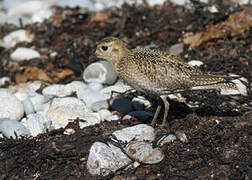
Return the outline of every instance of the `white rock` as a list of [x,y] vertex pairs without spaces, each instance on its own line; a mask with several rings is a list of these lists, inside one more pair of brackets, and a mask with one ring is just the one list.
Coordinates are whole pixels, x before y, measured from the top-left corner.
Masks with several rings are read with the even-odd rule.
[[111,108],[123,114],[126,114],[133,110],[131,101],[129,99],[125,98],[116,98],[112,100],[111,103]]
[[[9,16],[5,14],[0,14],[0,24],[6,24],[4,23],[13,24],[17,26],[20,26],[20,16]],[[22,23],[24,26],[28,24],[31,24],[32,23],[30,19],[27,17],[22,17]]]
[[184,5],[190,3],[190,0],[169,0],[173,3],[179,5]]
[[[247,88],[244,83],[241,82],[244,81],[246,83],[248,83],[247,79],[243,77],[241,77],[241,78],[233,80],[231,81],[237,86],[238,90],[228,89],[221,89],[221,92],[219,92],[223,95],[236,95],[240,94],[244,96],[247,96]],[[232,75],[230,76],[234,76],[236,75]]]
[[34,23],[38,22],[39,23],[43,22],[46,18],[47,19],[53,15],[54,11],[53,9],[48,9],[44,8],[46,9],[42,9],[40,10],[35,12],[32,16],[32,22]]
[[97,102],[106,100],[110,98],[111,97],[107,94],[104,94],[98,91],[93,90],[89,88],[88,88],[79,96],[77,97],[82,100],[83,100],[86,105],[90,107],[93,104]]
[[71,93],[76,92],[77,96],[81,95],[85,90],[87,87],[87,85],[81,81],[73,81],[70,83],[65,85],[66,91],[71,91]]
[[92,82],[88,84],[88,88],[94,90],[94,91],[98,91],[102,89],[103,87],[101,83],[97,82]]
[[192,66],[200,66],[204,64],[204,63],[198,60],[192,60],[187,63],[190,64]]
[[6,83],[10,83],[11,81],[9,77],[3,77],[1,78],[0,79],[0,86],[2,86],[6,84]]
[[127,91],[132,89],[131,87],[127,85],[120,82],[117,82],[115,85],[106,87],[107,88],[103,88],[101,91],[101,93],[111,94],[112,92],[112,91],[120,93],[123,93]]
[[213,6],[209,6],[208,9],[211,13],[218,13],[219,11],[216,7],[215,5],[211,5]]
[[10,10],[9,8],[8,15],[10,16],[17,15],[21,16],[19,15],[30,15],[37,12],[38,11],[42,9],[47,9],[49,7],[47,2],[36,0],[31,0],[33,1],[29,1],[23,2],[14,7],[13,6]]
[[145,98],[146,97],[140,96],[136,96],[138,97],[134,97],[132,100],[132,102],[136,101],[140,103],[144,104],[144,106],[150,106],[151,105],[150,101]]
[[36,91],[41,87],[42,83],[39,81],[31,81],[33,82],[29,82],[27,83],[28,87],[29,90],[34,92]]
[[161,146],[162,146],[167,143],[174,142],[176,140],[176,136],[172,134],[171,134],[167,136],[163,136],[162,139],[161,137],[157,144]]
[[54,123],[55,121],[55,127],[57,128],[61,127],[65,127],[70,121],[79,118],[85,120],[87,126],[93,124],[100,122],[99,116],[98,112],[97,114],[90,112],[82,101],[76,98],[72,97],[66,97],[64,98],[57,98],[53,99],[53,100],[50,107],[46,113],[46,118],[51,119]]
[[28,98],[29,96],[29,92],[27,92],[27,91],[23,89],[19,89],[16,93],[12,94],[21,101],[22,101]]
[[30,32],[23,29],[19,29],[21,30],[17,30],[10,33],[3,38],[4,39],[0,41],[0,46],[2,46],[6,48],[10,48],[15,46],[17,43],[22,42],[32,42],[34,38],[34,34],[30,33]]
[[185,143],[189,142],[188,141],[187,137],[185,133],[180,131],[175,131],[175,133],[176,137],[182,142]]
[[109,61],[100,61],[98,62],[93,63],[86,67],[85,71],[84,69],[83,77],[84,81],[89,83],[92,82],[96,82],[104,84],[110,84],[110,85],[115,83],[117,79],[117,75]]
[[50,85],[46,87],[42,90],[42,94],[50,97],[52,96],[61,97],[69,96],[72,92],[70,91],[66,91],[65,85],[61,84],[54,84]]
[[112,115],[108,117],[104,120],[109,121],[116,121],[120,119],[121,118],[117,115]]
[[36,58],[40,58],[40,54],[35,50],[34,50],[30,48],[21,47],[17,48],[14,52],[11,53],[10,57],[12,60],[20,62],[20,61],[29,60]]
[[35,112],[35,109],[31,100],[29,99],[31,98],[26,98],[26,99],[22,101],[22,102],[24,109],[26,115],[28,115]]
[[148,142],[142,141],[132,141],[128,143],[125,149],[125,151],[129,157],[139,162],[146,164],[154,164],[158,163],[162,161],[164,157],[164,155],[160,148],[157,148],[159,147],[153,149],[152,145],[153,144]]
[[19,120],[23,117],[24,113],[24,109],[22,104],[20,100],[19,100],[13,95],[7,92],[1,91],[0,94],[0,118],[8,118],[12,120]]
[[63,97],[68,96],[76,92],[77,96],[79,96],[84,92],[87,87],[87,85],[80,81],[74,81],[70,83],[65,85],[63,84],[53,84],[44,88],[42,91],[42,94],[45,95],[50,96]]
[[108,173],[114,172],[119,169],[131,163],[131,161],[121,150],[121,149],[112,145],[109,146],[103,143],[99,142],[95,142],[92,146],[90,150],[87,162],[87,168],[90,174],[95,175],[102,175],[104,176],[110,174]]
[[111,117],[112,115],[110,111],[106,109],[101,109],[103,110],[98,111],[98,113],[100,116],[101,120],[104,120]]
[[109,108],[109,104],[108,104],[107,100],[103,100],[95,102],[90,105],[90,109],[95,112],[99,111],[103,109],[108,109]]
[[158,0],[152,1],[154,0],[148,0],[147,3],[151,6],[164,4],[163,3],[167,1],[165,0]]
[[53,129],[53,126],[51,121],[47,119],[41,114],[36,113],[34,114],[29,114],[27,117],[26,123],[27,127],[31,133],[32,136],[37,136],[38,134],[45,133],[47,129],[48,131],[49,129],[49,131]]
[[122,141],[125,142],[129,142],[134,139],[140,141],[146,140],[147,141],[154,141],[155,137],[154,128],[148,125],[144,124],[140,124],[138,125],[134,125],[136,126],[129,127],[113,132],[113,135],[116,136],[117,139]]
[[12,1],[7,0],[3,0],[2,3],[2,7],[7,10],[15,7],[21,4],[23,2],[28,0],[10,0]]
[[5,137],[9,138],[13,137],[12,138],[16,139],[16,137],[19,138],[23,136],[25,137],[29,137],[31,135],[28,129],[22,124],[21,123],[14,120],[11,120],[7,118],[0,118],[0,131]]
[[63,7],[68,7],[73,8],[77,7],[84,8],[88,8],[90,10],[95,10],[94,6],[94,2],[90,0],[77,0],[73,1],[65,0],[60,0],[57,4],[58,6]]

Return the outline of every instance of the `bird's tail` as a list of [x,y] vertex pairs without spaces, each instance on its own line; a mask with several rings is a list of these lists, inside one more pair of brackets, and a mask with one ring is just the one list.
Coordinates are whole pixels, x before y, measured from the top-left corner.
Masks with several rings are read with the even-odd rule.
[[214,75],[204,74],[200,74],[202,75],[197,75],[191,76],[193,83],[194,84],[193,89],[230,89],[237,90],[237,86],[231,81],[240,77],[224,76]]

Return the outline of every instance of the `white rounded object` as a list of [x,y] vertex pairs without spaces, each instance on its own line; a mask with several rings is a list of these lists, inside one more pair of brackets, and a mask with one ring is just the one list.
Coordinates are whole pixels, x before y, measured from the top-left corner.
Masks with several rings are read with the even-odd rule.
[[145,140],[150,141],[154,141],[155,137],[155,135],[154,128],[148,125],[144,124],[140,124],[138,125],[134,125],[136,126],[129,127],[113,132],[113,135],[116,136],[117,139],[122,141],[125,142],[129,142],[134,139],[139,141],[143,141]]
[[164,155],[160,148],[157,148],[159,147],[153,149],[152,144],[148,142],[142,141],[132,141],[126,146],[125,151],[128,156],[137,161],[146,164],[154,164],[158,163],[162,161],[164,157]]
[[29,130],[21,123],[17,121],[13,120],[11,120],[8,118],[0,118],[0,133],[1,131],[3,135],[8,138],[15,138],[13,139],[19,138],[23,136],[25,137],[29,137],[31,135]]
[[202,61],[196,60],[192,60],[188,62],[189,65],[194,66],[200,66],[204,64]]
[[2,46],[6,48],[10,48],[15,46],[17,43],[22,42],[32,42],[34,38],[34,34],[32,34],[29,32],[23,29],[19,29],[21,30],[17,30],[10,33],[5,36],[4,37],[2,41],[0,41],[0,46]]
[[12,60],[20,62],[20,61],[29,60],[36,58],[40,58],[40,54],[35,50],[34,50],[30,48],[21,47],[17,48],[14,52],[11,53],[10,57]]
[[87,163],[87,168],[90,174],[95,175],[103,175],[103,176],[107,175],[112,172],[114,172],[119,169],[129,164],[131,161],[121,150],[121,149],[112,145],[107,146],[109,145],[99,142],[95,142],[91,147],[88,158]]
[[71,93],[71,91],[66,91],[65,85],[61,84],[54,84],[50,85],[46,87],[42,90],[42,94],[47,96],[51,96],[62,97],[69,96]]
[[0,92],[0,118],[8,118],[12,120],[19,120],[23,117],[24,113],[24,109],[22,104],[20,100],[19,100],[13,95],[7,92],[1,91]]
[[93,63],[86,67],[85,71],[84,69],[83,77],[84,81],[89,83],[92,82],[97,82],[105,84],[113,84],[115,83],[117,79],[117,75],[109,61],[101,61]]
[[77,97],[80,99],[88,106],[90,107],[92,104],[97,102],[106,100],[110,98],[111,97],[107,94],[104,94],[98,91],[93,90],[93,89],[88,88],[83,92],[85,93],[83,93],[79,96]]
[[48,101],[49,103],[49,97],[41,95],[42,94],[36,93],[34,95],[29,97],[29,98],[31,101],[34,107],[35,112],[42,111],[44,110],[44,103],[45,105]]
[[171,134],[167,136],[162,136],[164,137],[160,138],[157,144],[163,146],[164,144],[173,142],[177,139],[175,135]]
[[27,115],[31,114],[35,112],[35,109],[31,100],[29,99],[31,98],[28,98],[22,101],[22,102],[24,109],[26,115]]
[[111,91],[116,92],[118,92],[113,95],[117,95],[117,93],[123,93],[127,91],[127,90],[131,90],[132,88],[129,86],[121,82],[117,82],[115,85],[109,86],[105,88],[104,87],[101,91],[101,93],[111,94],[113,92]]
[[64,98],[57,98],[53,99],[49,108],[46,113],[46,118],[50,119],[51,120],[56,123],[55,124],[56,128],[65,127],[69,122],[78,118],[85,120],[87,125],[95,123],[100,122],[99,115],[94,114],[88,110],[85,104],[80,100],[76,98],[72,97],[66,97]]
[[53,129],[52,122],[44,117],[42,114],[34,113],[36,114],[29,114],[27,117],[26,123],[27,127],[31,133],[32,136],[37,136],[38,134],[45,133],[47,129],[48,130],[52,130]]

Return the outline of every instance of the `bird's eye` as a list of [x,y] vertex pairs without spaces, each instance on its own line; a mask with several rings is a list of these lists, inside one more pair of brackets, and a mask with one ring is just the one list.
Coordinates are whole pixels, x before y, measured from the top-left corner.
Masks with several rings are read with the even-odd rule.
[[108,46],[103,46],[101,47],[103,51],[106,51],[108,48]]

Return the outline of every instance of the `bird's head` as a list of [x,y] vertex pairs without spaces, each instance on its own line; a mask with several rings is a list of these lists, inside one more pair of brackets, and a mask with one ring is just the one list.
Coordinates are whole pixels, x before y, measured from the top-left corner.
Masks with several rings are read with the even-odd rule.
[[96,57],[100,58],[105,59],[111,62],[113,66],[117,66],[116,65],[128,52],[129,51],[124,43],[124,42],[117,38],[113,37],[109,37],[105,38],[99,42],[96,48],[95,55]]

